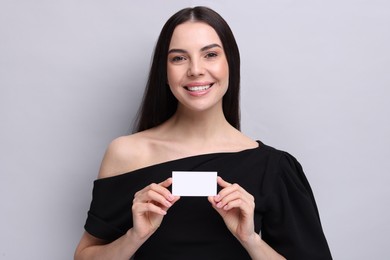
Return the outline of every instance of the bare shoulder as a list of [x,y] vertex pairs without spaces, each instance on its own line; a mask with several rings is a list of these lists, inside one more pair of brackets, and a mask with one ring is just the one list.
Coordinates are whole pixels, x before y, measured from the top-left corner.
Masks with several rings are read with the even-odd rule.
[[105,178],[114,176],[128,172],[130,172],[138,168],[142,165],[142,155],[145,154],[145,145],[143,145],[144,141],[143,140],[144,138],[142,134],[132,134],[134,135],[122,136],[115,139],[109,144],[102,161],[99,173],[99,178]]

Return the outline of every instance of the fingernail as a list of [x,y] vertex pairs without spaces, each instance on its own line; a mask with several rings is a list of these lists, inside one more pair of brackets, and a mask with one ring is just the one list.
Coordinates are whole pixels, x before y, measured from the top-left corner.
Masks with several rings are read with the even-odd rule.
[[165,204],[167,207],[171,207],[172,205],[170,202],[166,201]]
[[219,208],[223,207],[222,206],[222,202],[219,202],[216,206]]
[[168,197],[169,200],[172,201],[174,200],[174,197],[171,193]]
[[214,199],[217,201],[219,201],[220,197],[220,195],[218,193],[215,197],[214,195]]

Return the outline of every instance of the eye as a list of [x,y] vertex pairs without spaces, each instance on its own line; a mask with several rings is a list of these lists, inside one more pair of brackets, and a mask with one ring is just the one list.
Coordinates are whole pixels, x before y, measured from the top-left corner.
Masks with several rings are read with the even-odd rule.
[[210,59],[217,57],[219,55],[215,52],[210,52],[206,54],[205,57],[205,58]]
[[183,56],[175,56],[171,58],[170,57],[170,61],[174,63],[179,63],[186,60],[187,59]]

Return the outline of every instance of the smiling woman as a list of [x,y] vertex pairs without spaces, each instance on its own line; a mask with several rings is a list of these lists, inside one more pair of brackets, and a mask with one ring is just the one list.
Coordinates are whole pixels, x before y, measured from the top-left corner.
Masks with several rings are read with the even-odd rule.
[[222,106],[222,99],[228,88],[229,72],[227,60],[220,40],[217,34],[213,28],[207,24],[202,22],[190,21],[177,26],[173,33],[169,47],[168,56],[167,71],[168,83],[173,94],[178,101],[177,111],[184,109],[188,109],[196,111],[209,110],[214,110],[216,114],[223,115]]
[[[75,252],[75,259],[199,259],[332,259],[322,228],[316,204],[309,184],[300,165],[294,157],[250,138],[240,132],[239,108],[240,66],[239,52],[233,34],[224,19],[211,9],[204,7],[182,9],[172,16],[164,26],[157,43],[143,102],[140,111],[136,133],[115,139],[108,148],[102,162],[98,178],[94,183],[93,198],[85,226],[85,231]],[[200,197],[186,197],[171,193],[172,173],[177,171],[196,172],[218,172],[213,184],[219,188],[216,196]]]
[[[139,112],[135,130],[137,132],[151,128],[161,124],[172,116],[176,112],[177,104],[177,100],[173,95],[168,86],[167,66],[170,61],[167,57],[170,51],[180,55],[169,56],[180,62],[184,57],[185,51],[178,46],[172,47],[172,37],[177,28],[185,23],[194,22],[198,22],[211,27],[218,37],[218,41],[208,43],[200,48],[206,48],[200,51],[207,51],[207,48],[211,47],[215,50],[217,46],[212,45],[218,43],[224,53],[228,64],[229,74],[228,90],[223,98],[223,111],[227,121],[238,130],[240,129],[239,101],[240,85],[240,57],[238,47],[232,31],[224,19],[217,13],[210,9],[201,7],[197,7],[192,9],[185,9],[180,11],[169,19],[164,26],[161,32],[156,45],[149,77],[145,92],[144,99]],[[187,35],[189,41],[195,41],[197,38],[197,33]],[[213,52],[209,52],[208,58],[214,56]],[[188,73],[192,72],[188,69]]]

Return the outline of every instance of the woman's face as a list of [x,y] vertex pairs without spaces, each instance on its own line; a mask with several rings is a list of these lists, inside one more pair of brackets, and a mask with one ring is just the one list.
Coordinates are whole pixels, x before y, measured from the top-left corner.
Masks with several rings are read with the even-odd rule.
[[179,101],[178,109],[188,109],[194,111],[203,111],[215,108],[222,110],[222,99],[228,88],[229,76],[229,71],[228,64],[221,41],[213,28],[205,23],[199,22],[187,22],[177,26],[173,33],[169,47],[167,62],[167,73],[168,83],[173,94]]

